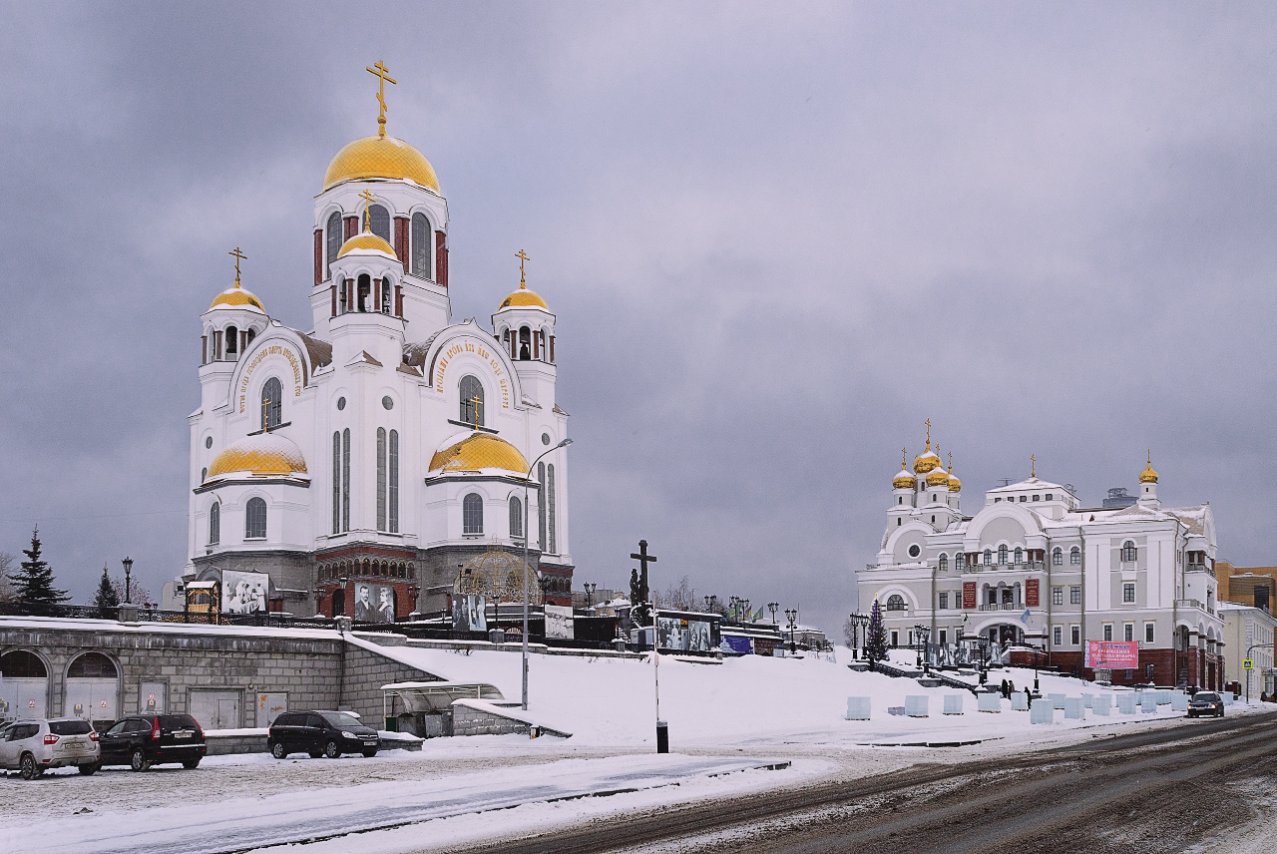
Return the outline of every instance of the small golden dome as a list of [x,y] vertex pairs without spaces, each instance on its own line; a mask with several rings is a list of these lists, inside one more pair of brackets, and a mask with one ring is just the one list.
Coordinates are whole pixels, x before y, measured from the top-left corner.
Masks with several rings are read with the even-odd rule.
[[210,304],[210,309],[222,306],[233,308],[240,308],[259,311],[265,315],[264,305],[256,295],[237,284],[219,293]]
[[368,231],[363,231],[351,237],[343,244],[336,257],[341,258],[353,253],[370,253],[383,255],[392,260],[398,261],[393,249],[388,242],[379,236]]
[[408,143],[393,137],[370,136],[350,143],[340,150],[330,163],[324,181],[324,191],[346,181],[376,178],[394,180],[407,180],[437,192],[441,192],[438,180],[433,167],[423,155]]
[[485,469],[501,469],[526,478],[528,465],[523,455],[510,443],[496,436],[483,432],[474,432],[460,440],[454,442],[433,454],[429,467],[429,472],[475,472]]
[[893,479],[892,484],[894,489],[913,489],[916,485],[916,480],[912,474],[906,469],[902,469]]
[[937,465],[937,467],[931,470],[926,477],[926,482],[929,487],[944,487],[948,485],[949,481],[949,477],[947,471],[941,466]]
[[547,303],[539,294],[525,287],[521,287],[507,296],[501,303],[498,310],[513,307],[534,307],[549,310]]
[[1139,482],[1155,484],[1159,481],[1159,473],[1151,466],[1151,450],[1147,459],[1146,467],[1139,476]]
[[263,477],[285,477],[307,474],[307,467],[299,447],[290,440],[273,433],[262,433],[246,437],[234,443],[217,455],[208,469],[206,480],[235,474]]
[[950,474],[948,481],[948,488],[950,492],[957,493],[961,491],[961,481],[956,475]]

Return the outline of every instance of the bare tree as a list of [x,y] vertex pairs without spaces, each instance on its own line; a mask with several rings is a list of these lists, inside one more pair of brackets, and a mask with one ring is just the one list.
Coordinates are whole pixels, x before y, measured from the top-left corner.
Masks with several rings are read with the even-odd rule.
[[691,585],[688,575],[684,575],[677,585],[673,585],[662,591],[657,591],[655,597],[657,607],[678,610],[699,610],[701,604],[694,589]]
[[15,600],[16,594],[9,576],[16,558],[13,554],[6,552],[0,552],[0,603],[7,603]]

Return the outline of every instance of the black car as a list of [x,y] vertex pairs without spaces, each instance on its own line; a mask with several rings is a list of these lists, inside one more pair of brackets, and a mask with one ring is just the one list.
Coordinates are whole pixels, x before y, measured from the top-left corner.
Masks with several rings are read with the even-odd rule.
[[148,714],[131,716],[118,720],[100,737],[101,765],[128,765],[136,772],[146,771],[154,764],[181,763],[187,769],[195,769],[206,754],[206,744],[203,731],[197,720],[187,714]]
[[1189,701],[1187,713],[1189,717],[1197,717],[1203,715],[1224,716],[1224,705],[1222,697],[1218,693],[1198,691]]
[[366,757],[375,757],[379,746],[379,736],[376,730],[362,723],[350,713],[339,711],[282,712],[268,729],[268,749],[275,758],[282,759],[291,753],[306,752],[313,758],[324,756],[335,758],[344,753],[361,753]]

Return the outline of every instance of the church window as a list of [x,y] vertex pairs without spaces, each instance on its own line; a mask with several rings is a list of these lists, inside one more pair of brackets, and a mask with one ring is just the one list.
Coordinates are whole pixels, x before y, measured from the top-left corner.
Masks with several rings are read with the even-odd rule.
[[208,478],[207,475],[207,467],[203,467],[201,471],[200,482],[202,483],[206,482]]
[[227,327],[225,331],[225,352],[227,359],[233,360],[238,352],[238,339],[239,335],[236,327],[232,325]]
[[333,212],[328,219],[326,227],[326,279],[331,277],[331,265],[336,259],[342,243],[342,218],[340,212]]
[[262,418],[262,427],[269,430],[279,427],[282,422],[282,387],[278,378],[271,377],[264,383],[261,394]]
[[546,488],[547,492],[548,518],[547,526],[548,530],[548,553],[557,555],[556,534],[556,498],[555,467],[551,463],[547,468],[547,481]]
[[1047,493],[1045,496],[1045,500],[1047,501],[1051,501],[1055,498],[1054,497],[1052,493]]
[[1055,566],[1059,566],[1063,565],[1063,553],[1061,548],[1057,547],[1052,551],[1052,564]]
[[344,278],[339,289],[339,314],[345,314],[350,310],[349,303],[349,297],[348,293],[350,280]]
[[519,498],[515,496],[511,496],[509,500],[509,519],[510,535],[512,539],[522,539],[523,535],[523,523],[522,504]]
[[472,375],[465,375],[460,381],[459,386],[460,408],[460,420],[467,424],[479,426],[484,425],[484,390],[480,381]]
[[338,411],[343,411],[346,405],[346,400],[344,396],[337,398],[336,407]]
[[1070,565],[1081,565],[1081,555],[1079,547],[1073,546],[1070,552]]
[[358,277],[356,304],[357,312],[365,312],[369,311],[369,304],[371,296],[371,277],[367,274],[363,274]]
[[246,520],[245,539],[265,539],[267,529],[267,506],[265,500],[259,497],[254,497],[247,502],[246,511]]
[[944,610],[948,609],[948,592],[941,592],[938,594],[939,600],[938,606],[940,610]]
[[544,488],[545,480],[545,463],[538,463],[538,483],[542,486],[538,498],[538,513],[539,531],[538,548],[545,550],[546,537],[545,492]]
[[399,533],[399,435],[397,430],[391,430],[389,436],[389,476],[388,496],[389,510],[389,532],[394,533]]
[[894,594],[887,598],[886,610],[891,611],[904,611],[906,608],[905,602],[902,596],[898,594]]
[[220,503],[216,502],[210,507],[209,520],[209,527],[208,544],[215,545],[220,542]]
[[211,449],[213,441],[212,436],[207,436],[204,444],[206,449]]
[[390,232],[390,216],[388,210],[384,207],[380,205],[371,205],[369,209],[370,228],[372,232],[389,243],[391,239]]
[[341,490],[342,482],[341,459],[341,435],[339,431],[333,433],[332,476],[332,534],[341,533]]
[[943,572],[948,570],[948,558],[947,554],[942,553],[939,557],[939,570]]
[[431,279],[431,254],[433,246],[431,223],[423,213],[415,213],[411,221],[411,273],[424,278]]
[[385,428],[378,428],[376,442],[377,467],[376,486],[376,515],[378,531],[385,531],[387,523],[387,434]]
[[998,564],[1003,565],[1007,564],[1008,552],[1008,548],[1005,544],[998,547]]
[[983,562],[985,566],[993,564],[993,554],[991,549],[985,549],[983,553]]
[[1023,563],[1023,552],[1021,548],[1017,547],[1014,551],[1014,563],[1018,565],[1019,564]]
[[907,553],[910,558],[917,558],[921,553],[920,547],[916,544],[912,544],[907,548]]
[[531,333],[529,328],[525,326],[519,330],[519,344],[517,360],[529,360],[532,358],[531,353]]
[[478,493],[471,493],[464,496],[462,509],[463,515],[463,535],[481,535],[483,531],[483,499]]
[[382,279],[381,288],[381,304],[380,311],[384,314],[391,314],[391,294],[392,288],[390,279],[387,277]]
[[1135,562],[1137,555],[1136,545],[1130,540],[1124,542],[1121,548],[1121,554],[1120,558],[1122,562]]
[[1035,493],[1032,497],[1032,501],[1036,502],[1041,500],[1040,499],[1040,495],[1036,494]]
[[966,563],[965,554],[961,552],[955,554],[954,564],[955,570],[962,571],[965,567]]
[[342,433],[342,473],[341,480],[342,490],[341,494],[342,514],[342,532],[350,531],[350,490],[351,468],[350,456],[351,438],[350,428],[345,428]]

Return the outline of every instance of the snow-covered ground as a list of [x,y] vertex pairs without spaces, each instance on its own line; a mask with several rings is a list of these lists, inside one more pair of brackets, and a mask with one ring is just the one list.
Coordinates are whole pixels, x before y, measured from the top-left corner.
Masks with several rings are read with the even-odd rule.
[[[570,739],[501,736],[428,740],[420,753],[384,752],[374,759],[276,761],[264,755],[211,757],[195,772],[159,768],[144,774],[107,768],[90,778],[62,770],[30,784],[10,775],[0,783],[0,851],[182,851],[241,849],[309,838],[311,850],[351,851],[352,839],[339,834],[357,830],[360,852],[440,850],[596,820],[620,813],[768,789],[789,789],[830,775],[857,776],[887,772],[920,761],[955,762],[1144,728],[1195,725],[1165,704],[1154,712],[1068,720],[1057,710],[1052,724],[1031,726],[1027,712],[978,713],[974,696],[952,688],[923,689],[914,680],[850,671],[848,650],[839,649],[835,658],[775,659],[748,657],[704,665],[662,656],[659,671],[662,718],[669,722],[672,754],[655,755],[655,670],[650,660],[534,654],[530,665],[530,718],[575,735]],[[519,655],[507,652],[379,647],[380,651],[452,680],[493,682],[511,699],[519,697]],[[1043,694],[1114,696],[1126,692],[1051,674],[1040,675]],[[930,718],[911,718],[890,714],[909,695],[930,696]],[[845,720],[847,696],[869,696],[873,711],[870,721]],[[1033,682],[1033,670],[996,670],[990,680],[1012,679],[1020,690]],[[941,716],[942,697],[963,695],[964,715]],[[962,748],[934,749],[894,746],[929,742],[979,742]],[[762,770],[777,763],[790,763],[781,770]],[[1249,713],[1240,703],[1228,714]]]

